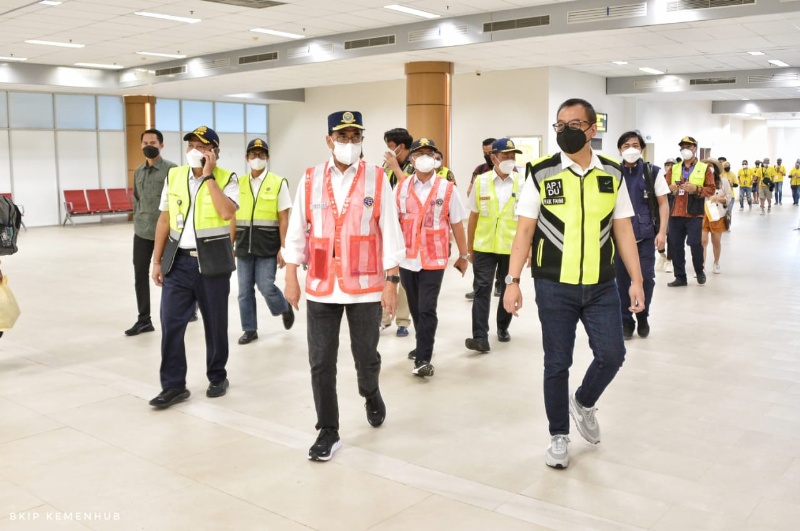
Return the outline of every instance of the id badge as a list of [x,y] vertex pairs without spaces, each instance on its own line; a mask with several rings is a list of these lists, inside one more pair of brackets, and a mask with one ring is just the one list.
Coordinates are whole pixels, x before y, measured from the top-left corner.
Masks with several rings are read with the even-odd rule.
[[178,230],[182,230],[184,227],[184,217],[182,214],[178,214],[176,218],[176,222]]
[[679,196],[683,196],[685,193],[685,191],[682,187],[680,190],[679,188],[678,194]]
[[434,224],[434,216],[430,213],[425,215],[424,220],[424,226],[427,228],[433,228]]
[[649,194],[647,190],[645,190],[643,194],[644,199],[648,199],[649,198]]

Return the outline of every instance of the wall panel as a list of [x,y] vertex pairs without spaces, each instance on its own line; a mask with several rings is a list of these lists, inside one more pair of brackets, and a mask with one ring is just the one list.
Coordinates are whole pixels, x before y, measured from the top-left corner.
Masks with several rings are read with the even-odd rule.
[[56,178],[56,160],[55,137],[53,131],[15,130],[10,133],[11,148],[10,152],[14,177],[15,201],[25,205],[26,212],[25,221],[28,227],[52,225],[58,225],[64,218],[59,218],[59,205],[62,201]]

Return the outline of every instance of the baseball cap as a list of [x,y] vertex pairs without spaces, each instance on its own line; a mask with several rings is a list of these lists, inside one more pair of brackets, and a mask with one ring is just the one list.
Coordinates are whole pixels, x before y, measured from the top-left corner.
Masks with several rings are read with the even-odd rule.
[[439,151],[436,147],[434,141],[424,137],[413,142],[409,151],[412,153],[422,148],[431,148],[434,152],[439,153]]
[[497,153],[514,152],[519,154],[523,154],[521,150],[517,149],[513,142],[510,138],[501,138],[493,142],[492,147],[492,153]]
[[246,152],[248,153],[254,149],[262,149],[268,153],[269,152],[269,148],[266,142],[259,138],[257,138],[250,141],[247,146]]
[[697,147],[698,143],[693,137],[689,136],[684,136],[680,141],[678,145],[687,144],[696,145]]
[[186,134],[183,138],[184,142],[190,140],[193,136],[198,138],[203,144],[212,144],[218,148],[220,144],[220,140],[216,132],[206,126],[199,126],[193,131]]
[[359,111],[339,111],[333,113],[328,116],[328,128],[329,132],[337,131],[345,128],[352,127],[364,130],[362,115]]

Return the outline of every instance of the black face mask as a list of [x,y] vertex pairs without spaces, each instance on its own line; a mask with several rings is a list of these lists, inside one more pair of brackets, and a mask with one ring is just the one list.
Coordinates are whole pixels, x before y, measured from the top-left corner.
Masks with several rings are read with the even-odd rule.
[[724,168],[725,171],[730,171],[731,166],[727,165]]
[[154,146],[150,145],[144,147],[142,151],[143,151],[144,156],[149,159],[153,159],[157,158],[160,152],[158,148]]
[[493,166],[491,159],[491,155],[489,154],[485,155],[484,154],[484,159],[487,165],[491,167],[492,166]]
[[579,129],[575,130],[565,127],[565,129],[557,134],[557,144],[566,154],[574,154],[581,150],[587,142],[585,131]]

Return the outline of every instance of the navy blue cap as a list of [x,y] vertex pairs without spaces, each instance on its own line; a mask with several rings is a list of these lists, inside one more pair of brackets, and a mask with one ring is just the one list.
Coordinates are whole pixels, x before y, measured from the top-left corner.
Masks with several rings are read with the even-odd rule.
[[522,151],[518,149],[510,138],[500,138],[492,143],[492,153],[496,154],[499,153],[514,152],[522,155]]
[[257,138],[250,141],[247,146],[246,152],[248,153],[254,149],[262,149],[268,153],[269,149],[267,143],[259,138]]
[[339,111],[328,115],[328,131],[331,132],[350,127],[352,127],[364,130],[362,115],[359,111]]
[[432,149],[435,153],[440,153],[436,147],[434,141],[424,137],[413,142],[409,151],[411,153],[422,148],[428,148]]
[[193,131],[186,134],[183,138],[184,141],[189,141],[192,137],[196,137],[204,144],[212,144],[218,148],[220,144],[220,140],[216,132],[206,126],[200,126]]

